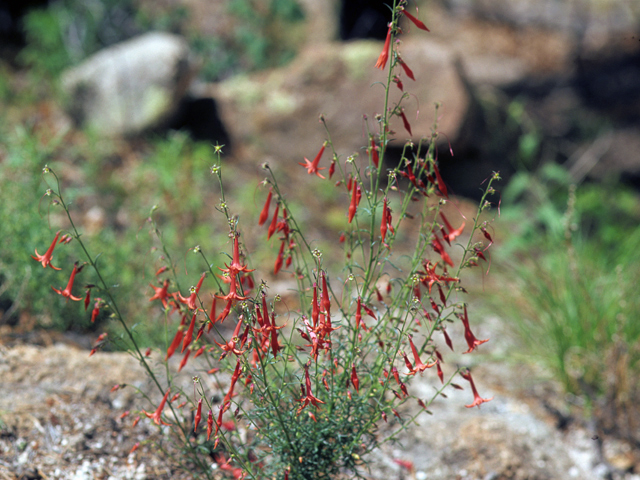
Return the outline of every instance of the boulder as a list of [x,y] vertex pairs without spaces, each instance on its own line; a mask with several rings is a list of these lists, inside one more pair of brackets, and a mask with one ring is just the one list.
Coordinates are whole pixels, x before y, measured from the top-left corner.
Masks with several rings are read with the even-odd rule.
[[[370,132],[378,132],[375,115],[384,112],[384,91],[382,83],[387,82],[387,73],[374,67],[382,47],[382,42],[370,41],[356,41],[343,44],[333,43],[308,45],[298,56],[295,61],[283,68],[234,78],[211,86],[209,94],[218,101],[222,120],[228,129],[232,143],[258,142],[263,151],[285,162],[315,155],[326,134],[318,119],[320,114],[324,114],[335,148],[340,155],[350,155],[358,151],[367,143],[363,115],[367,115]],[[438,130],[453,138],[457,136],[469,106],[469,98],[456,68],[455,54],[445,45],[426,38],[406,38],[401,47],[402,58],[413,70],[416,81],[412,81],[403,74],[402,79],[406,91],[412,95],[402,104],[414,135],[408,134],[399,118],[393,117],[391,124],[397,139],[394,145],[399,146],[408,138],[416,142],[421,138],[430,136],[434,124],[435,102],[440,102],[443,106],[439,111]],[[400,90],[392,85],[389,106],[393,106],[401,96]]]
[[181,37],[167,33],[151,32],[103,50],[63,74],[62,85],[69,98],[68,110],[76,124],[88,127],[105,136],[133,135],[162,124],[175,112],[197,70],[195,61],[190,52],[187,42]]

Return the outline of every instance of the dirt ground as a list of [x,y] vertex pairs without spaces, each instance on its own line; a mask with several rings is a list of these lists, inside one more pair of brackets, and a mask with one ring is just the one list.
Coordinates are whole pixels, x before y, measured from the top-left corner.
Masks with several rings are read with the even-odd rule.
[[[41,334],[29,338],[40,345],[14,342],[0,346],[0,480],[55,479],[83,480],[96,479],[190,479],[188,472],[181,471],[168,455],[176,453],[146,417],[133,429],[130,424],[141,408],[149,408],[132,387],[110,392],[115,384],[129,383],[154,397],[159,397],[133,358],[127,354],[99,352],[93,355],[61,336]],[[570,479],[594,480],[603,478],[639,480],[640,456],[629,445],[612,440],[605,441],[604,458],[598,454],[598,440],[586,429],[575,423],[561,431],[557,428],[558,418],[549,412],[559,395],[552,386],[537,379],[539,373],[523,366],[495,362],[486,354],[482,365],[474,370],[481,396],[495,398],[480,409],[463,408],[471,399],[471,392],[451,389],[446,400],[439,400],[431,406],[435,415],[420,417],[420,426],[410,429],[397,444],[389,444],[373,454],[368,478],[372,480],[519,479],[537,480]],[[425,397],[433,390],[426,374],[411,385],[415,393]],[[199,367],[195,364],[180,376],[188,383]],[[129,452],[138,441],[141,446],[133,453]],[[403,414],[416,407],[407,404]],[[125,411],[132,411],[126,418],[120,418]],[[408,460],[413,467],[400,465]]]

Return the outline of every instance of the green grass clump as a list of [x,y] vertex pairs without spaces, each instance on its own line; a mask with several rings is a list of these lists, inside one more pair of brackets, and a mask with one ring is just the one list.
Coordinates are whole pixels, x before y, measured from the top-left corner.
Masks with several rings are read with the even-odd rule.
[[501,259],[508,265],[504,294],[498,294],[505,316],[513,322],[527,353],[534,356],[546,365],[567,392],[581,398],[588,414],[619,433],[640,437],[632,418],[637,417],[637,401],[640,397],[640,298],[637,294],[637,286],[640,279],[640,202],[636,193],[615,184],[586,185],[578,188],[566,185],[559,170],[551,166],[552,174],[541,173],[510,185],[503,198],[508,206],[503,211],[517,233],[508,247],[509,257]]

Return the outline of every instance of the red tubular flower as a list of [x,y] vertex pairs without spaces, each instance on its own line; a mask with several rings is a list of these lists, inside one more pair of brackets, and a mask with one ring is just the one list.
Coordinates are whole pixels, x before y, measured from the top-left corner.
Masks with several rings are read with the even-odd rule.
[[486,239],[489,240],[490,244],[486,247],[485,246],[485,250],[489,248],[493,243],[493,241],[491,235],[490,235],[485,227],[481,227],[481,230]]
[[401,91],[404,91],[403,84],[399,77],[398,76],[394,76],[393,81]]
[[273,234],[276,231],[277,223],[279,208],[279,202],[278,204],[277,202],[275,211],[270,225],[268,229],[267,235],[267,239],[270,239]]
[[189,348],[183,357],[179,366],[178,371],[179,372],[182,370],[187,363],[189,357],[191,352],[191,348],[190,350]]
[[375,65],[376,68],[384,69],[388,60],[390,52],[391,34],[392,29],[392,25],[390,23],[388,30],[383,49]]
[[478,340],[470,330],[469,321],[467,313],[467,308],[465,303],[464,310],[464,314],[459,316],[463,323],[465,331],[464,334],[466,340],[469,347],[467,351],[462,353],[470,353],[478,346],[489,341],[489,339],[482,340]]
[[238,356],[245,352],[247,350],[240,350],[236,347],[241,343],[240,334],[240,329],[243,323],[243,315],[240,315],[237,324],[235,328],[231,339],[225,344],[221,344],[214,340],[214,341],[223,351],[221,359],[225,357],[229,352],[233,353]]
[[420,190],[425,188],[424,182],[420,178],[416,178],[410,163],[406,163],[407,172],[399,171],[399,172],[403,177],[408,178],[415,188]]
[[58,231],[55,236],[50,246],[44,255],[39,255],[36,248],[35,251],[36,256],[31,257],[36,260],[42,264],[43,268],[45,268],[48,266],[55,270],[61,270],[60,268],[56,267],[51,264],[51,259],[53,252],[58,240],[61,231]]
[[[275,358],[281,349],[281,347],[277,339],[277,330],[283,328],[283,326],[279,327],[276,327],[275,320],[275,313],[272,312],[271,317],[271,324],[268,328],[270,333],[270,344],[274,357]],[[265,313],[265,318],[268,318],[266,314]]]
[[412,71],[406,63],[399,57],[398,56],[398,61],[400,65],[403,69],[406,75],[411,79],[415,81],[415,79],[414,75]]
[[446,185],[443,180],[441,176],[438,168],[436,163],[434,162],[433,167],[434,165],[434,170],[436,177],[438,185],[438,187],[442,195],[446,198],[448,198],[448,191]]
[[196,317],[197,312],[193,314],[190,324],[186,333],[183,339],[182,348],[180,353],[184,353],[185,349],[188,347],[192,340]]
[[411,136],[412,136],[411,126],[410,125],[404,113],[404,110],[401,110],[399,114],[403,122],[404,127]]
[[448,231],[448,233],[442,237],[448,242],[449,246],[452,241],[459,236],[461,235],[463,231],[465,226],[464,220],[462,224],[458,229],[454,229],[445,216],[443,212],[440,212],[442,218]]
[[437,374],[443,385],[444,383],[443,376],[443,372],[440,365],[440,362],[437,362],[436,366],[437,368]]
[[272,190],[270,189],[265,203],[260,215],[258,224],[261,226],[265,223],[268,217],[269,210],[272,197]]
[[326,273],[321,271],[322,283],[322,297],[321,295],[322,308],[323,308],[327,318],[331,317],[330,313],[331,303],[329,296],[329,292],[327,286],[326,277]]
[[221,415],[219,416],[220,424],[222,423],[221,418],[222,420],[222,413],[230,408],[230,401],[234,395],[234,391],[235,385],[240,377],[242,372],[241,371],[240,359],[238,359],[236,366],[232,375],[229,389],[223,400],[223,406],[221,409]]
[[186,304],[188,308],[192,310],[196,309],[196,303],[197,295],[200,289],[204,279],[206,275],[206,272],[202,274],[200,279],[196,287],[192,287],[190,296],[186,298],[182,296],[178,291],[177,296],[177,300],[184,304]]
[[355,365],[352,366],[351,376],[350,378],[353,385],[357,392],[359,392],[359,381],[355,367]]
[[437,361],[430,364],[424,364],[421,360],[418,353],[417,349],[412,341],[412,337],[410,335],[408,336],[411,349],[414,357],[415,365],[410,371],[407,375],[414,375],[419,372],[422,373],[425,369],[430,368],[437,364]]
[[318,323],[319,316],[320,310],[318,302],[317,288],[317,284],[315,282],[313,286],[312,310],[312,314],[313,328],[317,327]]
[[376,316],[372,309],[367,306],[368,305],[362,304],[362,307],[368,315],[372,317],[375,320],[377,320]]
[[202,404],[202,398],[201,398],[198,403],[194,421],[194,434],[197,430],[197,428],[201,420],[202,414],[201,416]]
[[430,32],[430,31],[423,22],[418,19],[403,9],[403,13],[417,28]]
[[469,382],[474,396],[474,402],[469,405],[465,405],[466,408],[471,408],[475,406],[479,406],[483,403],[487,402],[493,399],[493,397],[486,399],[481,398],[478,393],[471,375],[471,373],[467,368],[467,372],[460,372],[460,374],[463,378]]
[[162,266],[156,271],[155,276],[158,276],[168,270],[168,267],[166,266]]
[[168,287],[170,282],[169,279],[165,279],[162,287],[157,287],[152,284],[148,284],[154,289],[155,293],[148,301],[152,301],[158,299],[162,302],[163,307],[166,309],[167,307],[167,299],[172,298],[168,292]]
[[432,307],[437,314],[440,315],[440,310],[438,306],[433,300],[431,297],[430,300],[429,298]]
[[212,304],[209,315],[209,320],[210,320],[207,332],[209,332],[213,326],[216,320],[217,297],[212,295]]
[[409,460],[395,459],[394,457],[393,461],[397,464],[406,469],[412,472],[416,471],[415,470],[414,463]]
[[229,300],[228,300],[226,305],[225,307],[219,316],[215,319],[214,323],[218,322],[219,321],[221,323],[226,319],[230,312],[233,304],[233,300],[231,299]]
[[311,388],[311,382],[308,369],[308,365],[305,365],[305,374],[306,392],[306,396],[303,397],[297,400],[304,403],[297,411],[297,415],[310,403],[318,408],[319,408],[319,403],[324,404],[324,402],[313,396]]
[[[445,275],[438,275],[435,271],[437,267],[438,263],[432,264],[430,260],[423,263],[425,270],[419,272],[420,276],[420,282],[428,288],[429,294],[431,294],[432,288],[434,284],[438,284],[438,287],[441,282],[449,283],[450,282],[459,282],[459,279],[456,277],[449,277]],[[442,295],[441,298],[442,301]]]
[[375,286],[375,291],[377,298],[378,302],[383,302],[383,298],[381,293],[379,289],[376,287]]
[[359,296],[357,300],[356,319],[356,331],[359,327],[360,323],[362,323],[362,319],[361,310],[362,306],[360,297]]
[[307,169],[308,174],[315,174],[320,178],[324,179],[325,177],[318,172],[326,167],[318,168],[319,162],[325,149],[326,143],[325,141],[313,161],[313,162],[309,161],[305,156],[305,163],[298,163]]
[[139,447],[140,446],[140,442],[137,442],[132,448],[129,452],[129,456],[130,455],[136,451]]
[[372,161],[375,167],[378,168],[379,164],[379,157],[376,145],[375,144],[374,138],[375,137],[371,136],[371,155]]
[[101,298],[96,298],[92,312],[91,318],[91,322],[94,323],[100,311],[100,307],[102,300]]
[[220,321],[224,320],[228,314],[230,310],[232,303],[236,301],[241,301],[246,299],[246,296],[242,296],[237,293],[237,278],[235,275],[230,277],[231,278],[229,292],[227,295],[218,295],[217,297],[222,300],[226,300],[228,303],[225,309],[229,308],[229,311],[223,312],[225,314],[220,316],[222,318]]
[[452,267],[454,267],[454,264],[452,260],[448,254],[445,250],[442,244],[438,238],[435,234],[432,242],[432,246],[437,253],[440,254],[441,257],[445,262],[446,263]]
[[405,364],[407,368],[410,372],[413,370],[413,366],[407,356],[405,352],[403,350],[402,354]]
[[438,285],[438,291],[441,302],[446,309],[446,301],[447,299],[440,285]]
[[99,349],[105,344],[108,335],[105,331],[105,333],[100,334],[94,343],[92,350],[90,352],[89,357],[93,355]]
[[380,227],[381,237],[381,242],[384,243],[388,227],[389,219],[388,199],[385,197],[383,201],[383,209],[381,223]]
[[275,276],[279,272],[282,267],[284,259],[284,248],[286,243],[286,239],[282,241],[276,260],[274,267],[274,274]]
[[335,172],[335,164],[337,163],[333,159],[330,165],[328,173],[329,173],[329,178],[330,180]]
[[395,379],[399,386],[400,384],[401,386],[402,382],[400,379],[399,374],[399,373],[396,367],[394,366],[391,371],[391,372]]
[[147,412],[143,410],[142,412],[149,418],[151,418],[156,425],[161,425],[159,424],[167,425],[171,425],[164,422],[161,417],[163,410],[170,392],[170,387],[166,392],[156,411],[152,414]]
[[174,353],[183,338],[184,333],[183,331],[183,327],[186,321],[186,315],[183,315],[181,322],[175,335],[173,340],[168,349],[166,354],[165,361],[167,361]]
[[60,239],[59,243],[69,244],[73,239],[73,237],[72,236],[68,234],[64,234]]
[[350,204],[348,212],[348,223],[351,223],[356,213],[357,207],[357,187],[358,189],[357,181],[353,181],[352,191],[352,195]]
[[59,294],[68,299],[76,301],[82,301],[82,298],[73,296],[71,292],[74,284],[76,274],[81,271],[83,267],[78,268],[78,262],[74,262],[74,266],[67,285],[65,289],[61,290],[51,287],[55,292]]
[[[254,271],[256,269],[248,269],[246,265],[242,265],[240,261],[239,248],[239,242],[238,237],[240,236],[236,233],[234,236],[234,243],[232,261],[231,265],[224,265],[228,268],[224,269],[218,268],[223,272],[228,273],[232,278],[241,273],[249,273]],[[200,283],[198,287],[199,290]]]
[[90,302],[91,287],[87,288],[86,293],[84,299],[84,307],[86,313],[88,306]]
[[213,416],[211,408],[208,413],[207,422],[207,442],[210,439],[213,428]]
[[198,349],[194,355],[194,359],[198,357],[203,354],[205,350],[205,346],[203,345]]
[[442,332],[445,338],[445,341],[448,347],[453,351],[454,351],[452,344],[452,342],[446,330],[443,327]]

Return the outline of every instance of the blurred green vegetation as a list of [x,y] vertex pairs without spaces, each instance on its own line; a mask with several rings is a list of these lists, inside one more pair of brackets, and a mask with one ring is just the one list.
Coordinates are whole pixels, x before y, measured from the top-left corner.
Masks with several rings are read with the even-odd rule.
[[[140,151],[130,152],[131,147],[94,139],[80,132],[62,131],[56,134],[41,125],[9,127],[10,123],[3,120],[0,132],[0,187],[3,203],[0,213],[0,240],[4,246],[0,251],[0,324],[16,325],[21,322],[29,326],[83,332],[112,327],[106,323],[108,312],[103,312],[95,324],[90,323],[91,307],[86,313],[81,302],[67,301],[53,292],[50,287],[65,288],[74,261],[85,261],[76,242],[56,246],[52,263],[63,270],[44,269],[31,257],[36,249],[43,255],[58,230],[68,231],[69,223],[60,207],[50,204],[51,197],[44,195],[46,188],[56,188],[53,177],[41,175],[46,163],[57,173],[62,182],[62,193],[92,255],[100,255],[98,262],[102,275],[116,295],[130,325],[136,324],[144,345],[164,343],[164,338],[157,324],[164,316],[159,306],[146,301],[153,293],[148,283],[155,283],[154,272],[165,263],[159,241],[147,219],[153,206],[158,205],[154,218],[171,250],[179,284],[183,295],[206,268],[196,256],[184,256],[196,243],[207,249],[215,268],[227,259],[220,252],[229,250],[226,221],[210,206],[219,201],[219,190],[208,171],[215,159],[213,146],[192,141],[186,134],[177,133],[166,138],[144,141]],[[98,283],[90,268],[86,268],[77,276],[73,295],[84,296],[84,285]],[[249,200],[246,209],[253,214],[255,208]],[[247,189],[237,188],[241,196],[247,196]]]
[[36,75],[42,78],[55,78],[65,69],[80,62],[100,49],[128,39],[147,31],[154,30],[166,31],[183,35],[203,62],[201,74],[205,80],[213,81],[240,71],[259,69],[280,65],[292,59],[299,43],[304,34],[302,9],[296,0],[234,0],[225,2],[227,11],[236,24],[232,29],[233,33],[216,37],[206,36],[195,27],[190,17],[190,10],[183,5],[158,5],[136,2],[132,0],[60,0],[52,3],[47,8],[33,10],[26,15],[24,22],[27,44],[18,57]]
[[[3,207],[0,211],[0,220],[3,225],[0,235],[0,240],[4,246],[0,254],[0,303],[3,307],[2,324],[14,324],[21,320],[20,315],[31,317],[33,324],[65,331],[70,330],[83,331],[95,329],[101,324],[91,325],[88,315],[79,303],[69,302],[53,293],[50,287],[64,288],[68,280],[72,263],[81,259],[76,256],[80,253],[62,245],[55,248],[53,264],[63,270],[57,271],[48,268],[43,271],[34,271],[41,268],[31,257],[37,248],[41,255],[49,247],[61,218],[55,206],[49,206],[49,198],[43,195],[46,189],[41,174],[42,167],[64,146],[64,135],[43,138],[35,131],[22,126],[8,132],[0,132],[0,142],[6,146],[0,169],[0,187],[3,199]],[[107,276],[112,278],[117,271],[122,278],[122,285],[128,287],[134,281],[136,264],[133,260],[137,257],[136,246],[132,243],[117,239],[115,230],[105,229],[94,236],[96,248],[107,248],[117,242],[123,249],[117,252],[118,257],[103,265]],[[80,272],[73,295],[83,296],[86,281]],[[80,198],[84,187],[70,187],[68,196],[72,201]],[[131,291],[124,287],[123,292],[127,298]],[[126,263],[129,268],[121,268]]]
[[640,199],[637,192],[614,181],[573,186],[565,168],[549,163],[534,173],[518,173],[511,181],[502,196],[502,217],[510,231],[504,245],[499,248],[501,293],[497,294],[496,306],[513,325],[518,333],[524,351],[546,365],[567,392],[581,398],[590,413],[619,431],[626,431],[629,422],[621,415],[625,412],[637,415],[637,402],[640,398],[640,300],[636,290],[640,277]]

